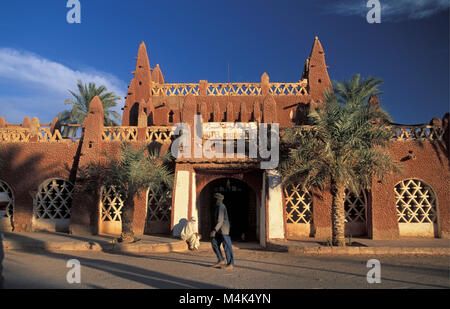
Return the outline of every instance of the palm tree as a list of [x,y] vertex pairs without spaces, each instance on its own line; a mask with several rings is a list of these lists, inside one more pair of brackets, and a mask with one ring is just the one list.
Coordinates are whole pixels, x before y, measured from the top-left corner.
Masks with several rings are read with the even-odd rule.
[[346,80],[342,83],[334,82],[334,91],[326,92],[324,105],[311,112],[308,117],[311,126],[286,128],[282,141],[283,147],[287,148],[286,155],[282,157],[279,169],[285,185],[291,183],[301,181],[305,190],[311,187],[323,190],[329,184],[333,198],[332,203],[332,231],[333,245],[345,246],[345,205],[346,190],[358,195],[362,190],[370,189],[373,177],[382,180],[389,172],[400,172],[400,166],[383,149],[391,138],[391,132],[389,126],[392,120],[388,113],[378,107],[371,106],[368,99],[373,95],[379,94],[378,86],[383,82],[379,79],[370,77],[361,81],[358,73],[350,81]]
[[121,153],[116,157],[111,157],[105,153],[106,163],[101,165],[97,164],[91,164],[85,168],[80,170],[79,177],[79,181],[85,185],[85,189],[92,192],[100,186],[110,187],[113,186],[121,195],[125,201],[122,216],[122,233],[119,242],[132,242],[135,240],[133,231],[134,199],[137,195],[139,198],[142,191],[150,188],[155,190],[162,186],[164,186],[170,189],[173,187],[173,170],[171,165],[172,161],[170,151],[164,156],[160,156],[158,151],[150,151],[150,146],[146,145],[136,150],[133,147],[130,143],[124,142],[121,146]]
[[[80,79],[77,84],[78,94],[70,90],[69,91],[74,98],[66,100],[63,104],[72,106],[70,110],[65,110],[57,115],[60,122],[64,124],[82,124],[88,113],[90,103],[95,96],[99,97],[103,105],[104,113],[104,126],[116,126],[119,124],[113,119],[120,120],[120,115],[116,111],[110,110],[113,107],[117,106],[117,101],[121,98],[113,92],[108,92],[104,85],[97,87],[94,83],[84,84]],[[74,136],[76,133],[76,128],[69,128],[64,129],[63,136],[67,137],[70,135]]]

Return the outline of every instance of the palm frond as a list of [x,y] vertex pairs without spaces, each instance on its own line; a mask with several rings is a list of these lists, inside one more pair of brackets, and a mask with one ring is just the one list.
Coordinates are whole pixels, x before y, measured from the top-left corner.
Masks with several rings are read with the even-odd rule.
[[324,93],[325,101],[323,105],[308,115],[311,126],[311,134],[302,136],[297,133],[299,128],[284,128],[285,135],[282,140],[282,147],[287,150],[282,154],[279,169],[285,183],[300,182],[307,187],[323,187],[326,182],[332,179],[345,185],[351,192],[359,193],[361,189],[367,189],[371,184],[373,177],[383,178],[387,173],[400,171],[399,165],[388,155],[382,151],[391,138],[391,133],[387,125],[391,120],[389,114],[382,109],[372,109],[367,101],[371,95],[380,93],[378,87],[382,84],[382,80],[372,77],[361,79],[361,75],[357,74],[350,79],[339,82],[333,82],[334,91]]

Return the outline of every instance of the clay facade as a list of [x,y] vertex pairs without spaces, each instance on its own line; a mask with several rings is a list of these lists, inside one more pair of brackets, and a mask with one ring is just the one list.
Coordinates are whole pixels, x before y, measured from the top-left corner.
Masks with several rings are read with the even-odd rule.
[[[133,79],[130,84],[124,108],[122,127],[103,127],[103,107],[97,98],[91,103],[89,114],[81,128],[83,139],[63,139],[60,133],[62,129],[57,119],[50,124],[39,124],[39,120],[26,118],[21,125],[11,125],[0,116],[0,156],[6,163],[0,174],[0,190],[10,198],[0,203],[3,216],[0,223],[3,229],[13,229],[18,232],[44,230],[69,232],[75,234],[120,233],[120,217],[123,201],[112,188],[100,188],[95,192],[81,192],[75,180],[78,168],[88,163],[102,160],[101,152],[118,153],[122,141],[129,141],[137,145],[151,144],[166,153],[173,142],[172,126],[183,122],[194,128],[194,118],[199,114],[204,124],[244,123],[267,124],[279,123],[280,127],[304,125],[306,113],[323,102],[323,94],[331,85],[322,45],[317,37],[298,82],[284,83],[270,81],[269,74],[263,73],[259,83],[210,83],[204,80],[191,84],[168,84],[159,65],[151,68],[145,43],[140,45]],[[325,239],[331,236],[331,196],[328,190],[303,192],[297,186],[281,187],[275,171],[261,169],[257,158],[194,158],[177,160],[173,193],[164,190],[146,192],[135,200],[134,230],[136,234],[170,233],[177,235],[182,224],[192,216],[199,218],[199,231],[206,236],[211,227],[211,206],[214,192],[223,193],[235,227],[233,237],[259,241],[263,246],[272,239],[295,239],[310,237]],[[430,123],[417,126],[393,126],[393,137],[387,151],[404,166],[404,174],[391,177],[381,184],[374,178],[372,190],[357,196],[348,195],[346,204],[347,218],[347,234],[353,236],[364,235],[376,239],[394,239],[404,236],[449,237],[449,196],[448,115],[443,120],[435,119]]]

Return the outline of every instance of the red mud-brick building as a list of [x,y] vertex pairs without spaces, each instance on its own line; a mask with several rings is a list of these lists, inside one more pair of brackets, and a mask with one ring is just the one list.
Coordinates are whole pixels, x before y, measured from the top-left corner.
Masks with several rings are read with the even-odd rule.
[[[160,148],[165,153],[174,141],[172,127],[178,123],[186,123],[193,127],[195,118],[201,119],[202,126],[224,128],[231,123],[239,123],[257,127],[262,123],[271,126],[278,123],[281,128],[289,126],[303,126],[305,112],[323,103],[323,94],[331,85],[322,45],[316,37],[311,53],[297,82],[284,83],[272,82],[265,72],[258,83],[210,83],[205,80],[190,84],[166,84],[159,64],[151,68],[145,44],[140,44],[134,77],[131,81],[123,110],[123,121],[121,127],[103,127],[103,104],[95,98],[80,131],[82,138],[66,139],[61,136],[62,125],[56,119],[50,124],[40,124],[37,118],[25,118],[22,124],[9,124],[0,116],[0,155],[5,163],[0,172],[0,225],[3,230],[26,232],[45,230],[69,232],[75,234],[119,234],[121,230],[121,213],[124,201],[114,188],[101,188],[89,194],[78,190],[76,184],[76,170],[88,163],[101,161],[102,152],[117,153],[123,141]],[[310,237],[321,239],[331,237],[331,196],[328,190],[321,192],[303,192],[299,185],[281,186],[276,170],[261,169],[261,159],[246,157],[208,158],[202,154],[191,158],[180,158],[176,160],[174,191],[150,190],[135,200],[134,229],[136,234],[169,234],[178,235],[181,224],[193,216],[198,217],[199,230],[206,238],[211,229],[211,210],[213,193],[218,192],[224,194],[232,225],[231,237],[239,238],[244,234],[247,239],[259,241],[263,245],[273,239],[299,239]],[[397,239],[404,236],[449,237],[449,191],[448,114],[442,119],[434,118],[431,122],[420,125],[392,125],[392,140],[386,150],[405,167],[403,174],[391,176],[382,183],[374,181],[372,189],[357,196],[349,194],[346,201],[346,234],[353,236],[365,236],[375,239]],[[192,137],[193,144],[203,142]]]

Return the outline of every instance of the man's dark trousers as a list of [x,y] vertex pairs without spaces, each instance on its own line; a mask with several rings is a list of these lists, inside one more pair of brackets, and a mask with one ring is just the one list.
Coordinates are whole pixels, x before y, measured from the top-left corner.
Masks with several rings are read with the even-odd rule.
[[223,235],[219,233],[216,233],[216,235],[211,241],[213,249],[217,257],[219,262],[224,261],[223,256],[220,249],[221,244],[223,243],[223,245],[228,265],[234,265],[234,256],[232,247],[232,243],[229,235]]

